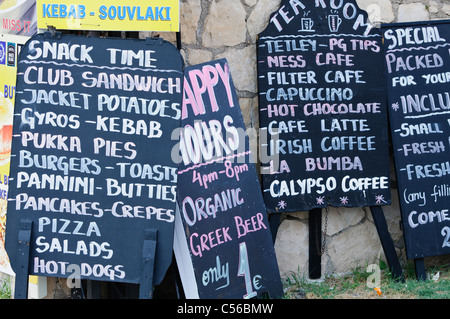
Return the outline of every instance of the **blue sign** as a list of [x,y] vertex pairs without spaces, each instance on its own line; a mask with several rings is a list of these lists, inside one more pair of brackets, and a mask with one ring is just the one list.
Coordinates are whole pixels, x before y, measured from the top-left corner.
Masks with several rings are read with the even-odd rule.
[[0,41],[0,64],[3,65],[5,64],[6,58],[6,43],[2,41]]

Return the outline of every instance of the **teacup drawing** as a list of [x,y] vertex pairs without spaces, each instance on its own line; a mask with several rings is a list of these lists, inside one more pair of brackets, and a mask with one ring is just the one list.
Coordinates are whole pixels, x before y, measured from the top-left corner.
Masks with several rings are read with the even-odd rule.
[[298,31],[313,31],[312,26],[313,28],[314,23],[311,18],[302,18],[301,21],[301,30]]

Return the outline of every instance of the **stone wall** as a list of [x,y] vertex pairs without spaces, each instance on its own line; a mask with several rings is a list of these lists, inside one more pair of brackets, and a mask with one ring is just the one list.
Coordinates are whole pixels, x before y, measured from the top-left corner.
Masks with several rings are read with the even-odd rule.
[[[238,94],[242,111],[247,128],[259,128],[256,63],[256,36],[267,26],[271,13],[279,8],[281,0],[181,0],[181,31],[182,51],[186,65],[192,65],[221,58],[227,58]],[[355,266],[364,266],[385,257],[369,208],[329,208],[326,230],[326,243],[322,260],[322,274],[350,272]],[[283,215],[276,241],[275,247],[280,270],[283,276],[293,273],[308,276],[308,212],[297,212]],[[448,0],[357,0],[358,6],[368,12],[370,19],[375,23],[386,23],[440,19],[450,19],[450,5]],[[393,205],[383,208],[391,236],[403,266],[406,261],[404,243],[400,226],[400,214],[395,179],[395,172],[391,171]],[[174,34],[160,34],[171,41],[175,42]],[[256,147],[256,138],[251,146]],[[324,209],[323,216],[327,215]]]

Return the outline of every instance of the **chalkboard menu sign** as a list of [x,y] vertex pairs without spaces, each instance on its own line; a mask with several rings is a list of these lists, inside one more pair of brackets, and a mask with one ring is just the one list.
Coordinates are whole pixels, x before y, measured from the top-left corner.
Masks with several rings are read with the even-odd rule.
[[272,212],[283,212],[305,210],[329,206],[374,206],[390,204],[390,196],[387,116],[384,86],[381,34],[368,21],[366,13],[359,9],[355,1],[291,1],[283,0],[279,10],[274,13],[266,30],[259,34],[257,46],[258,54],[258,75],[262,158],[270,158],[262,167],[264,196],[267,209]]
[[9,204],[7,217],[6,246],[13,268],[17,270],[17,241],[22,219],[32,221],[31,250],[29,274],[66,277],[76,272],[84,279],[138,283],[140,279],[144,240],[148,229],[157,230],[156,261],[153,284],[159,284],[171,262],[176,202],[177,167],[171,159],[171,149],[177,142],[171,140],[171,132],[180,125],[182,98],[182,57],[171,43],[157,39],[137,40],[110,39],[46,33],[33,36],[22,49],[18,69],[16,104],[14,114]]
[[[281,297],[282,287],[262,194],[253,159],[253,155],[249,149],[249,142],[227,61],[223,59],[185,68],[184,92],[178,173],[178,202],[182,227],[182,234],[178,234],[186,244],[185,248],[177,257],[179,267],[185,268],[189,262],[193,268],[192,282],[184,281],[184,286],[197,286],[196,297],[212,299],[219,298],[254,298],[259,294],[268,293],[272,298]],[[179,262],[184,259],[188,262]]]
[[389,112],[402,216],[407,254],[408,259],[413,259],[450,253],[450,138],[450,20],[408,24],[386,25],[384,29],[384,43]]

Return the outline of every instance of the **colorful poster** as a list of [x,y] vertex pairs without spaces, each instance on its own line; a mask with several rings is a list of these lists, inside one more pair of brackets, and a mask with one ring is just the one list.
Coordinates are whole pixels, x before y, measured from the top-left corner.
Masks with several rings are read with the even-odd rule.
[[25,36],[31,36],[37,33],[36,0],[0,0],[0,33],[7,34],[11,34]]
[[179,0],[167,0],[161,1],[149,0],[145,1],[131,0],[126,2],[118,0],[98,1],[92,1],[82,0],[75,3],[65,0],[38,0],[37,5],[38,27],[46,29],[49,26],[53,26],[57,29],[75,30],[132,31],[164,31],[179,32]]
[[4,246],[6,215],[8,192],[8,180],[10,165],[11,144],[13,113],[15,92],[17,63],[17,58],[22,47],[28,39],[28,37],[8,35],[0,34],[0,83],[1,87],[0,102],[0,271],[9,274],[14,274],[10,266],[9,261]]

